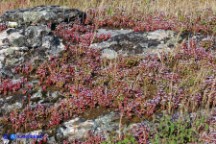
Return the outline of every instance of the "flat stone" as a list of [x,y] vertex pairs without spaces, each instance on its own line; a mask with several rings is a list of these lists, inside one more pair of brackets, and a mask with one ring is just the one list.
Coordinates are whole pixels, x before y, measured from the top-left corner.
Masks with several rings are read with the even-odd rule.
[[[110,34],[111,38],[106,41],[105,41],[98,43],[94,43],[90,45],[90,48],[95,48],[102,49],[102,57],[103,57],[112,58],[114,57],[113,51],[117,52],[117,54],[121,54],[126,56],[129,55],[145,55],[153,50],[169,50],[177,44],[178,44],[178,42],[182,40],[182,37],[176,37],[177,34],[173,31],[157,30],[158,31],[148,32],[134,32],[131,30],[111,30],[99,29],[97,33],[97,35],[99,35],[103,32],[105,32],[105,34]],[[111,57],[111,53],[112,53],[112,57]]]

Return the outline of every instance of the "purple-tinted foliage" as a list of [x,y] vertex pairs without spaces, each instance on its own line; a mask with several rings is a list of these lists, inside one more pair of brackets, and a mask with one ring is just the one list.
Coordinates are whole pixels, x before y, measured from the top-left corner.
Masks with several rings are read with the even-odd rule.
[[[150,54],[143,58],[139,58],[131,56],[125,57],[119,56],[117,61],[108,60],[106,61],[101,59],[100,50],[87,48],[93,42],[97,42],[104,41],[110,38],[110,35],[95,35],[95,30],[99,27],[123,27],[132,28],[136,31],[150,31],[160,29],[181,31],[180,29],[196,32],[201,31],[207,33],[211,32],[209,25],[202,25],[198,19],[194,26],[189,23],[181,22],[173,18],[168,20],[162,15],[145,17],[146,21],[134,20],[129,17],[116,15],[108,19],[98,20],[93,9],[90,14],[94,19],[87,18],[86,25],[59,25],[54,33],[62,38],[67,47],[58,57],[51,56],[50,59],[42,63],[37,67],[33,67],[33,65],[26,63],[15,68],[15,72],[23,76],[22,80],[14,83],[11,79],[2,79],[0,86],[0,95],[16,94],[27,94],[29,100],[31,90],[37,91],[41,87],[45,96],[47,92],[59,91],[65,98],[55,103],[55,105],[47,106],[39,105],[34,108],[27,107],[19,111],[14,111],[3,117],[3,122],[5,126],[13,131],[26,131],[44,128],[50,128],[60,124],[63,121],[70,119],[75,116],[80,115],[91,109],[104,107],[118,111],[124,115],[126,119],[137,117],[140,119],[145,118],[149,118],[157,112],[164,110],[174,112],[183,106],[190,111],[208,104],[210,108],[215,106],[216,90],[215,74],[216,64],[216,59],[209,49],[199,46],[195,40],[191,39],[183,43],[172,53],[161,53],[160,57],[155,54]],[[135,131],[135,136],[139,143],[148,143],[149,135],[149,128],[144,125],[140,125]],[[203,78],[198,81],[199,85],[195,85],[194,77],[203,69],[207,70]],[[86,143],[100,143],[103,139],[99,136],[92,136]],[[31,85],[28,83],[33,79],[39,80],[39,84]],[[204,96],[207,96],[208,100],[204,102]]]

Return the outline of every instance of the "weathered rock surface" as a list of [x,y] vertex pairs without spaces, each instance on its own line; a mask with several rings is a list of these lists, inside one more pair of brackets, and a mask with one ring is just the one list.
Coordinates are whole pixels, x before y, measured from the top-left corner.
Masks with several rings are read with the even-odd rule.
[[102,57],[102,58],[113,59],[117,57],[116,52],[118,56],[120,54],[125,56],[132,55],[137,55],[144,56],[147,54],[164,52],[168,52],[171,51],[184,40],[188,41],[194,39],[196,42],[199,47],[203,47],[207,49],[211,49],[215,47],[216,45],[216,41],[215,37],[207,36],[200,34],[192,35],[185,33],[180,34],[173,31],[167,30],[169,31],[163,30],[158,30],[150,32],[135,32],[131,30],[123,30],[125,29],[118,30],[104,29],[102,28],[97,31],[97,35],[104,34],[108,34],[112,37],[106,41],[91,44],[90,47],[93,48],[101,49]]
[[135,55],[133,54],[140,55],[145,55],[148,50],[160,49],[167,50],[174,47],[176,45],[184,38],[175,36],[178,34],[172,31],[159,30],[152,32],[132,32],[129,30],[109,30],[101,29],[98,31],[99,35],[102,31],[111,35],[111,37],[109,40],[99,43],[95,43],[90,46],[93,48],[98,48],[102,49],[103,53],[103,55],[110,55],[111,50],[117,52],[118,54],[129,55]]
[[59,39],[54,36],[51,31],[48,27],[44,25],[39,25],[41,26],[30,26],[25,29],[26,28],[21,28],[17,29],[13,28],[8,29],[0,33],[0,46],[1,48],[5,48],[10,46],[19,47],[25,47],[23,46],[30,48],[37,48],[42,46],[49,49],[49,48],[58,46],[61,43]]
[[101,58],[112,59],[118,58],[117,57],[118,55],[116,51],[109,49],[103,49],[102,51]]
[[[2,32],[0,32],[0,61],[1,75],[9,75],[10,73],[11,68],[21,64],[24,62],[28,61],[35,65],[37,60],[37,62],[42,62],[50,56],[48,55],[58,55],[58,53],[64,50],[64,46],[61,39],[53,35],[50,29],[43,25],[39,25],[41,26],[30,26],[25,29],[26,28],[11,28],[6,30]],[[5,67],[9,72],[9,73],[5,73]]]
[[85,13],[80,11],[81,10],[74,9],[53,5],[49,6],[38,6],[33,8],[21,9],[14,10],[5,12],[0,18],[0,21],[7,21],[18,22],[18,25],[28,24],[35,23],[39,24],[43,24],[50,23],[48,22],[59,24],[57,23],[66,22],[72,22],[76,19],[77,19],[82,22],[85,20],[86,16],[86,14]]
[[[20,26],[16,28],[10,28],[0,32],[0,61],[1,75],[9,75],[10,69],[8,74],[5,73],[5,68],[13,67],[19,65],[25,61],[30,60],[32,64],[37,61],[41,61],[41,62],[45,59],[50,55],[56,55],[63,50],[64,50],[64,46],[61,39],[57,37],[52,33],[51,29],[47,27],[46,23],[51,23],[58,24],[62,22],[73,22],[77,20],[83,22],[87,14],[76,9],[72,9],[64,7],[56,6],[39,6],[33,8],[23,9],[19,9],[5,12],[0,18],[0,22],[4,22],[9,24],[16,25]],[[35,24],[37,25],[30,25]]]
[[119,119],[119,116],[115,113],[113,112],[106,115],[102,116],[101,116],[93,120],[85,120],[78,118],[74,119],[64,123],[64,124],[57,129],[56,134],[56,139],[59,140],[68,137],[71,139],[69,140],[78,139],[84,139],[88,137],[89,137],[89,132],[91,132],[94,134],[104,134],[103,137],[108,138],[110,133],[114,131],[118,130],[118,123],[114,122],[114,121]]

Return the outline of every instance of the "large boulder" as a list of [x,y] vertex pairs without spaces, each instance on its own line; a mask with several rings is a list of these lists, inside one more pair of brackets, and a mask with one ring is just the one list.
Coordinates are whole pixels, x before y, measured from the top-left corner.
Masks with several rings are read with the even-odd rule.
[[40,61],[44,59],[49,55],[58,55],[59,52],[63,51],[65,46],[63,45],[62,40],[54,35],[49,28],[43,25],[39,25],[37,26],[29,26],[25,28],[10,28],[4,31],[0,32],[0,68],[11,66],[16,66],[22,63],[27,59],[32,60],[30,61],[34,64],[35,59],[41,60]]
[[39,6],[31,8],[23,9],[18,9],[10,11],[5,12],[0,18],[0,21],[4,22],[9,21],[16,22],[20,25],[33,24],[31,23],[38,24],[44,24],[49,23],[49,22],[58,24],[62,22],[72,22],[77,19],[78,20],[81,22],[83,22],[84,21],[86,17],[86,13],[83,12],[77,9],[72,9],[70,8],[53,5],[49,6]]

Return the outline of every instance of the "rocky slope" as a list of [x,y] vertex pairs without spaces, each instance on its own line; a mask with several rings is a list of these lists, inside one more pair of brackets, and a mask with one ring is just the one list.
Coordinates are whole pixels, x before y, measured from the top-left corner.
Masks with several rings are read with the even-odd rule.
[[[65,138],[69,141],[80,140],[85,140],[92,135],[102,135],[103,138],[107,139],[113,134],[121,135],[128,132],[141,125],[150,126],[154,124],[148,120],[144,121],[131,120],[120,127],[121,114],[114,108],[107,108],[106,101],[107,97],[102,97],[100,101],[105,103],[104,109],[97,104],[92,108],[88,107],[86,111],[77,113],[55,123],[51,119],[49,123],[53,122],[53,125],[49,128],[45,126],[40,126],[36,123],[32,123],[30,128],[19,128],[22,123],[21,118],[13,123],[14,127],[6,126],[5,117],[16,111],[21,111],[29,108],[38,112],[46,111],[46,108],[54,109],[65,104],[68,98],[77,100],[75,95],[68,95],[65,84],[72,78],[69,74],[67,78],[62,78],[73,66],[71,61],[71,66],[62,64],[58,66],[60,70],[65,70],[57,73],[51,63],[54,57],[64,61],[64,57],[69,59],[65,61],[70,61],[76,55],[70,56],[63,53],[68,50],[68,47],[83,47],[82,51],[86,51],[90,56],[94,57],[99,52],[98,57],[103,60],[114,61],[124,57],[133,57],[132,65],[136,65],[136,61],[135,57],[142,59],[147,56],[151,56],[160,55],[161,52],[170,53],[183,43],[192,39],[196,41],[196,44],[201,46],[206,42],[211,42],[210,47],[208,44],[208,49],[215,48],[215,38],[201,34],[191,35],[180,34],[171,30],[157,30],[149,32],[136,32],[131,29],[122,29],[100,28],[95,31],[90,28],[92,27],[85,24],[86,14],[76,9],[72,9],[56,6],[39,6],[39,7],[9,11],[0,16],[1,24],[6,28],[0,32],[0,112],[1,120],[5,122],[0,123],[0,134],[14,133],[21,134],[47,134],[48,143],[57,143],[62,142]],[[48,67],[56,75],[50,78],[50,82],[43,83],[43,81],[48,75],[44,69]],[[92,102],[88,96],[74,102],[86,101],[87,105]],[[94,60],[88,63],[88,59],[81,59],[89,65],[89,69],[93,67],[90,63],[97,62],[97,57]],[[34,141],[31,139],[18,140],[28,143]],[[62,28],[72,33],[61,32]],[[79,70],[79,61],[73,60],[77,65]],[[9,142],[11,140],[1,139],[5,142]],[[52,87],[44,87],[45,83]],[[92,40],[92,35],[98,40]],[[85,91],[91,96],[91,91]],[[63,25],[60,29],[57,25]],[[154,101],[160,101],[160,99],[154,99]],[[52,119],[57,120],[58,116]],[[76,29],[77,26],[77,30],[73,31],[72,28]],[[36,68],[40,67],[40,71]],[[55,113],[51,111],[49,114]],[[76,69],[71,70],[76,72]],[[90,43],[88,41],[90,36]],[[130,105],[137,105],[132,103]]]

